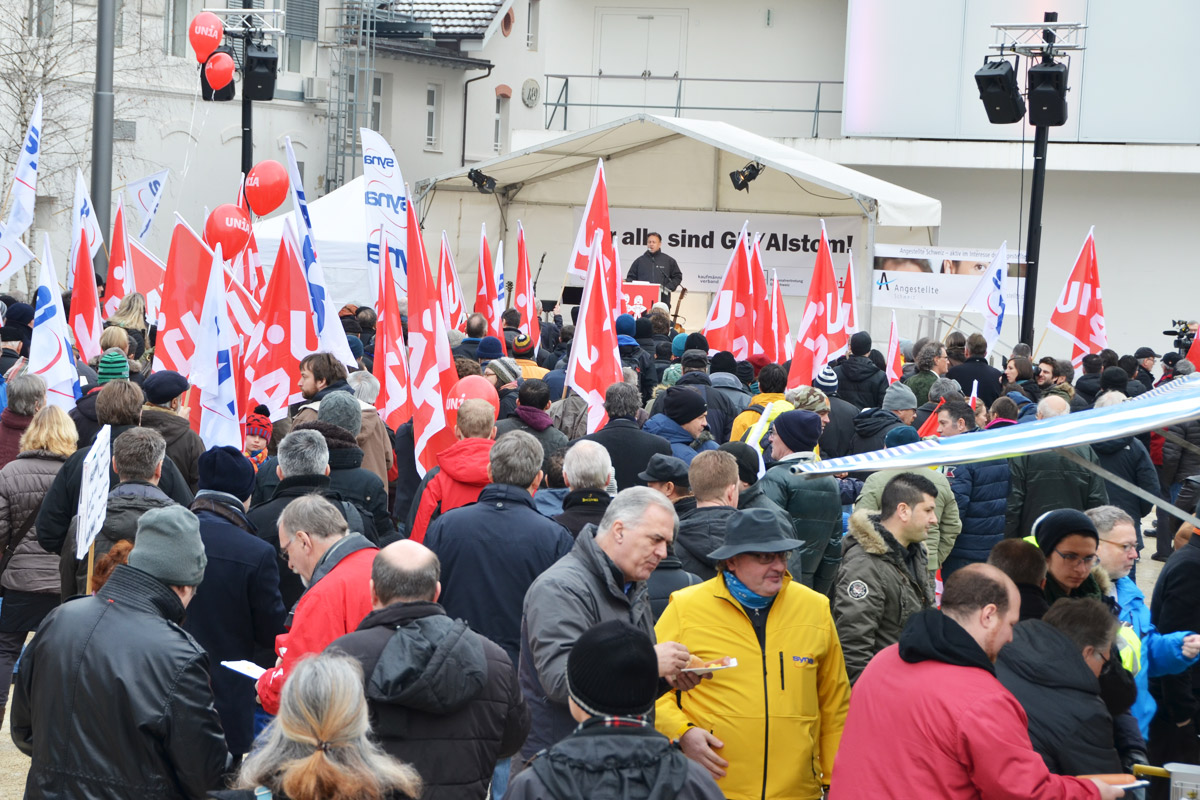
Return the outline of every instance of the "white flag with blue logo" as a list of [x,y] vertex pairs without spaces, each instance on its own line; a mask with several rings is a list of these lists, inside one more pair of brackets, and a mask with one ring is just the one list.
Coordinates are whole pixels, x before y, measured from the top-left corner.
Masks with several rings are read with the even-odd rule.
[[82,172],[77,167],[72,222],[72,233],[68,282],[73,284],[73,269],[76,262],[75,253],[80,237],[81,229],[86,231],[90,257],[94,260],[103,243],[104,236],[100,229],[90,196]]
[[[157,212],[169,174],[169,170],[163,170],[127,185],[127,190],[133,198],[134,204],[139,210],[142,223],[137,236],[138,240],[142,240],[148,232]],[[207,219],[207,213],[204,218]]]
[[39,93],[27,131],[17,158],[12,185],[12,203],[5,229],[7,235],[14,238],[20,237],[33,224],[38,164],[40,157],[40,136],[42,125],[42,97]]
[[367,128],[360,128],[363,153],[364,199],[366,215],[366,254],[368,270],[368,289],[372,306],[378,308],[380,233],[386,234],[388,257],[385,262],[391,265],[393,278],[399,295],[407,295],[407,190],[394,152],[382,135]]
[[290,137],[285,137],[288,166],[298,236],[300,240],[302,263],[314,312],[314,326],[317,333],[319,351],[332,354],[349,367],[357,364],[337,315],[337,310],[328,292],[316,251],[310,216],[298,167]]
[[1002,244],[986,270],[980,277],[978,283],[966,304],[966,308],[975,310],[983,314],[985,319],[982,331],[990,349],[999,336],[1004,322],[1006,307],[1005,298],[1008,268],[1007,257],[1007,241]]
[[494,265],[494,276],[497,286],[495,305],[496,311],[496,319],[500,320],[507,307],[506,283],[504,272],[504,241],[500,240],[497,247]]
[[234,373],[234,356],[237,337],[228,315],[221,247],[218,243],[215,249],[196,340],[196,349],[191,361],[190,381],[200,389],[201,412],[199,434],[206,448],[232,446],[242,450],[243,443]]
[[47,401],[68,411],[74,408],[81,393],[78,374],[68,332],[69,328],[61,300],[61,295],[51,255],[49,236],[45,233],[42,258],[36,295],[36,308],[30,348],[29,371],[42,377],[47,386]]

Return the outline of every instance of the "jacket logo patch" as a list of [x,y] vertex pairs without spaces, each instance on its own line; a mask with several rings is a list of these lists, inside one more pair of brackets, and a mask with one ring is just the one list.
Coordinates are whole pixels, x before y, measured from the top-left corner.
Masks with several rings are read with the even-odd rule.
[[860,600],[868,596],[869,592],[868,586],[861,580],[854,580],[847,586],[847,594],[851,599]]
[[794,667],[800,668],[806,666],[815,665],[815,658],[808,656],[793,656],[792,659]]

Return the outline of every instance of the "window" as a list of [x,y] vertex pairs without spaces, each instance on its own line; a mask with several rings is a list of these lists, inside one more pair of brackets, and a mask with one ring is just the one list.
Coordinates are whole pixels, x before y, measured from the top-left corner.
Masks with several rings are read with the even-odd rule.
[[494,120],[494,130],[493,149],[496,154],[502,153],[504,149],[506,135],[508,126],[507,122],[508,114],[508,97],[497,96]]
[[123,24],[124,0],[116,0],[114,11],[114,46],[118,48],[124,46],[124,31]]
[[382,85],[383,81],[382,77],[373,77],[371,105],[370,128],[375,131],[380,131],[382,108]]
[[52,34],[54,18],[54,0],[30,0],[29,7],[29,34],[39,37],[48,37]]
[[164,51],[167,55],[179,57],[189,57],[188,32],[188,0],[166,0],[164,21],[165,27]]
[[540,0],[528,0],[527,17],[527,49],[533,51],[537,51],[537,45],[539,21]]
[[425,149],[440,150],[441,119],[441,95],[440,86],[436,84],[428,84],[426,92],[426,124]]
[[292,37],[304,40],[316,41],[318,37],[318,0],[286,0],[286,13],[283,26],[288,37]]
[[288,36],[279,39],[279,53],[283,71],[291,73],[301,73],[302,40]]

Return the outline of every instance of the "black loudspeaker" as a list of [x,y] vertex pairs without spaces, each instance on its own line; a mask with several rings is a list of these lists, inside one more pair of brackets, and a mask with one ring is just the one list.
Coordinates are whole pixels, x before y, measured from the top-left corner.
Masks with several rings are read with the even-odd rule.
[[[208,101],[229,101],[235,99],[235,86],[236,80],[231,80],[227,86],[219,90],[214,91],[208,83],[205,72],[202,65],[200,72],[202,99]],[[234,52],[231,46],[221,45],[210,55],[209,60],[218,53],[223,52],[234,58]]]
[[243,90],[246,97],[252,100],[263,101],[273,101],[278,63],[278,56],[274,45],[258,43],[250,43],[246,52]]
[[1029,122],[1035,126],[1062,126],[1068,119],[1067,94],[1068,67],[1065,63],[1035,64],[1028,71]]
[[1017,83],[1013,66],[1008,60],[987,61],[975,74],[975,79],[990,122],[994,124],[1009,124],[1018,122],[1023,118],[1026,108]]

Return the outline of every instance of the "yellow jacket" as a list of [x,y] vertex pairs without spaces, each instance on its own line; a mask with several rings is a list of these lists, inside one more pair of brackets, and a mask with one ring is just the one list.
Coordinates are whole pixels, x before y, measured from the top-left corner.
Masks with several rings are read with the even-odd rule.
[[730,800],[814,800],[821,796],[821,785],[829,783],[848,708],[850,687],[828,599],[785,576],[783,587],[769,610],[765,630],[765,647],[761,647],[750,619],[726,588],[722,574],[713,579],[675,592],[656,626],[657,641],[678,641],[706,662],[730,655],[738,660],[738,667],[718,672],[690,691],[666,693],[657,703],[655,726],[664,735],[677,740],[691,725],[707,729],[725,744],[718,754],[730,762],[726,776],[716,782]]

